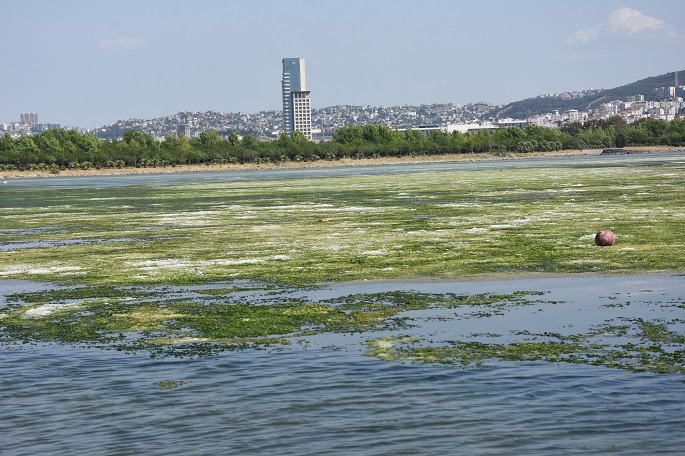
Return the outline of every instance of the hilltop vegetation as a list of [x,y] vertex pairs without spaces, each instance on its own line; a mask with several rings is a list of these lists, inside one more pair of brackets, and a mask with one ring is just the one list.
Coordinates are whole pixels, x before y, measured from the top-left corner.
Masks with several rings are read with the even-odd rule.
[[685,120],[677,119],[670,121],[646,119],[628,125],[620,116],[603,120],[570,123],[560,130],[530,125],[524,129],[512,128],[463,134],[457,131],[451,133],[441,130],[432,131],[426,135],[419,131],[410,129],[404,133],[384,126],[374,125],[343,127],[336,131],[333,140],[325,142],[308,141],[299,131],[292,138],[282,134],[277,141],[257,141],[251,134],[240,138],[234,131],[225,141],[214,131],[203,132],[196,138],[189,139],[182,135],[169,135],[161,142],[148,134],[131,130],[125,132],[122,140],[103,141],[90,134],[83,135],[74,130],[53,129],[33,136],[24,136],[14,140],[8,133],[0,139],[0,170],[45,170],[107,168],[171,166],[189,164],[261,163],[270,162],[332,160],[347,158],[368,158],[450,154],[556,151],[556,150],[653,145],[685,146]]

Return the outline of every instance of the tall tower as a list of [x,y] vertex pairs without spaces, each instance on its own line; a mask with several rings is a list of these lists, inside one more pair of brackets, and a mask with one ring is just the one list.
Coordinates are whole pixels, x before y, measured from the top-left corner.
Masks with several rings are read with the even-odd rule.
[[311,106],[310,91],[306,90],[305,64],[303,58],[284,58],[282,62],[283,66],[282,81],[283,114],[284,118],[284,130],[291,137],[294,131],[299,131],[303,133],[307,139],[311,140]]

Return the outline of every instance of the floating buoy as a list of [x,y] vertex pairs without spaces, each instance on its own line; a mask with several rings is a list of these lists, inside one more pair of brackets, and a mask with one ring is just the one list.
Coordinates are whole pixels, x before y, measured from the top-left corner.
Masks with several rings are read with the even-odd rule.
[[596,245],[601,246],[610,246],[614,244],[615,240],[615,236],[613,232],[609,230],[600,230],[595,237],[595,241]]
[[199,267],[195,267],[194,270],[195,273],[199,275],[202,275],[202,272]]

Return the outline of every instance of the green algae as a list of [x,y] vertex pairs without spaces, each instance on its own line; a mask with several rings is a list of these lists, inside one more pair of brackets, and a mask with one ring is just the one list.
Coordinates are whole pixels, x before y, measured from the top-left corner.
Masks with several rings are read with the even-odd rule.
[[[410,319],[399,315],[406,312],[439,308],[472,307],[476,308],[489,307],[497,309],[507,306],[531,304],[528,295],[539,296],[540,292],[519,292],[508,295],[488,294],[470,295],[387,292],[374,294],[355,295],[319,302],[271,299],[265,303],[244,302],[225,296],[223,301],[195,302],[184,299],[161,299],[157,301],[145,299],[94,299],[68,303],[28,304],[17,302],[6,307],[0,322],[0,334],[4,341],[75,343],[102,347],[108,345],[121,350],[146,350],[154,354],[181,352],[191,354],[196,346],[198,355],[229,349],[289,344],[291,339],[326,333],[364,333],[372,331],[397,331],[411,326]],[[77,290],[64,290],[56,296],[69,296]],[[42,303],[44,296],[40,293],[31,297]],[[141,293],[138,297],[146,297],[147,293]]]
[[396,361],[400,359],[397,355],[397,352],[394,350],[397,344],[405,344],[419,341],[419,338],[394,336],[392,337],[386,337],[365,341],[365,344],[368,348],[365,356],[372,356],[381,359]]
[[[0,279],[40,280],[68,288],[11,295],[0,319],[0,338],[3,342],[79,344],[128,351],[146,351],[155,356],[207,356],[219,351],[285,346],[294,339],[320,334],[410,331],[413,322],[406,312],[466,307],[470,311],[456,318],[485,318],[503,315],[509,308],[541,302],[540,293],[461,295],[452,294],[390,293],[351,296],[320,302],[273,299],[258,303],[229,297],[244,292],[311,286],[318,283],[362,280],[457,279],[479,275],[545,273],[635,273],[685,270],[685,168],[680,155],[672,158],[611,160],[598,165],[322,178],[74,189],[3,188],[0,244],[43,242],[48,246],[0,250]],[[574,338],[568,336],[536,335],[544,339],[501,344],[467,341],[425,342],[403,337],[372,349],[385,360],[411,360],[440,364],[486,364],[489,360],[571,362],[656,372],[682,371],[681,334],[668,328],[671,322],[645,321],[608,322]],[[604,227],[618,234],[615,246],[601,248],[594,245],[594,233]],[[156,288],[204,285],[190,297],[172,298]],[[26,318],[26,311],[51,305],[47,314]],[[608,332],[623,340],[606,344]],[[256,286],[224,285],[243,280]]]
[[[533,340],[517,341],[505,344],[470,341],[447,341],[437,344],[414,338],[382,338],[367,341],[366,355],[389,361],[405,361],[437,365],[486,366],[496,361],[515,362],[535,362],[581,364],[629,370],[635,372],[646,372],[662,374],[685,374],[685,335],[669,330],[663,323],[646,321],[638,318],[626,325],[617,326],[608,324],[597,325],[585,334],[576,334],[565,336],[555,333],[533,334],[527,333],[532,339],[543,338],[548,340],[537,341]],[[608,342],[606,336],[621,338],[622,342]]]
[[63,302],[71,300],[102,298],[135,298],[152,297],[156,293],[138,288],[122,288],[111,286],[101,286],[103,287],[92,286],[88,287],[80,286],[81,287],[62,288],[58,288],[37,292],[14,293],[7,296],[8,302],[26,302],[35,303],[58,302]]
[[155,386],[165,390],[170,390],[175,389],[184,385],[189,382],[185,381],[174,381],[170,380],[168,381],[162,381],[155,383]]
[[[533,333],[519,330],[512,336],[517,339],[506,343],[492,343],[470,340],[430,340],[398,333],[411,330],[416,323],[412,313],[449,309],[459,309],[459,314],[440,317],[446,321],[464,319],[479,319],[502,315],[514,308],[534,305],[547,310],[559,302],[543,299],[544,292],[522,291],[509,294],[474,294],[393,292],[355,294],[317,302],[271,297],[264,302],[250,302],[230,294],[209,293],[211,300],[192,301],[185,298],[150,300],[146,293],[140,293],[137,299],[93,299],[45,303],[42,295],[33,296],[38,303],[13,302],[5,307],[0,319],[0,340],[5,343],[54,343],[86,346],[130,352],[145,351],[152,356],[198,357],[214,355],[220,351],[284,347],[296,340],[302,345],[310,335],[345,333],[371,334],[388,333],[392,335],[365,339],[366,354],[386,361],[426,363],[436,365],[487,366],[495,362],[540,362],[582,364],[664,374],[685,373],[685,334],[672,328],[685,324],[685,318],[673,318],[668,321],[622,317],[592,326],[583,333],[562,334],[557,332]],[[503,338],[499,333],[473,333],[468,338]],[[679,309],[680,301],[667,304]]]
[[[7,242],[53,241],[55,246],[0,251],[0,278],[37,280],[96,286],[196,284],[238,279],[299,286],[307,284],[373,279],[459,278],[483,274],[678,271],[685,270],[685,186],[685,168],[676,158],[610,161],[592,169],[586,166],[399,174],[197,184],[70,189],[3,188],[1,238]],[[618,236],[615,246],[598,249],[592,236],[601,228],[612,229]]]

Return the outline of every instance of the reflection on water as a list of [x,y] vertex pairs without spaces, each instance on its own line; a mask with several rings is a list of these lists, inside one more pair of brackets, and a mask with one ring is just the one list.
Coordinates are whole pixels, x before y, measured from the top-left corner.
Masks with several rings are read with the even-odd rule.
[[81,239],[59,240],[40,240],[24,242],[17,242],[11,241],[0,244],[0,251],[11,251],[20,249],[35,248],[48,248],[72,245],[93,244],[97,244],[117,242],[130,242],[134,240],[130,238],[121,238],[117,239]]
[[[681,375],[641,374],[592,366],[540,363],[492,363],[490,368],[457,368],[382,361],[361,355],[360,341],[377,335],[320,335],[309,341],[275,349],[232,352],[209,358],[185,359],[153,359],[140,354],[60,346],[34,346],[3,344],[0,349],[0,430],[5,454],[20,455],[52,453],[65,454],[358,454],[362,455],[421,454],[475,454],[678,454],[685,444],[685,384]],[[509,309],[501,315],[483,319],[453,318],[447,322],[416,314],[417,331],[426,331],[438,340],[477,333],[542,328],[571,332],[610,315],[638,315],[669,319],[682,318],[685,281],[678,276],[607,277],[589,276],[476,282],[370,283],[343,284],[285,293],[315,301],[361,293],[403,290],[431,293],[509,293],[520,290],[545,291],[544,304]],[[43,285],[16,281],[3,283],[1,296]],[[269,291],[257,290],[254,297],[269,299]],[[196,290],[172,290],[201,296]]]

